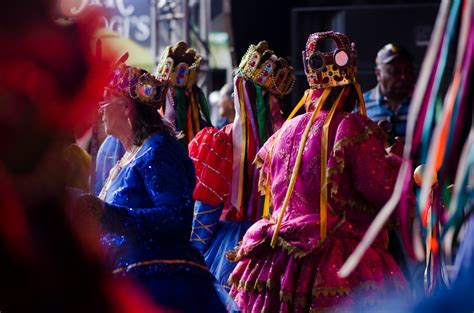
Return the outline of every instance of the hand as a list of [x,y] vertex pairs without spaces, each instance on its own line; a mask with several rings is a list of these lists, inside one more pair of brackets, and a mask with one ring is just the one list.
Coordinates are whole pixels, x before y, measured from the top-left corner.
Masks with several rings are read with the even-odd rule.
[[99,244],[100,232],[100,218],[104,209],[104,202],[95,196],[88,194],[84,194],[79,197],[73,208],[71,219],[72,227],[81,245],[88,251],[99,256],[101,255],[101,249]]
[[87,213],[93,216],[98,218],[101,216],[104,209],[104,202],[97,197],[91,194],[85,194],[80,196],[77,202],[76,207],[76,211],[80,210],[82,214],[87,214]]
[[404,138],[400,137],[395,137],[394,142],[391,146],[386,149],[387,153],[390,153],[398,156],[401,157],[403,156],[404,146],[405,143]]
[[74,187],[70,187],[68,185],[65,189],[66,195],[69,201],[71,202],[75,202],[82,196],[86,194],[83,190]]

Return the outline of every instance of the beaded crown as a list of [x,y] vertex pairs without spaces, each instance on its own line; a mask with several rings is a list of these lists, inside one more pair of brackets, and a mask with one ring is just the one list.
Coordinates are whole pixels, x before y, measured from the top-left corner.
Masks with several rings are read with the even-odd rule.
[[160,81],[145,70],[137,67],[128,66],[124,63],[119,63],[114,70],[108,83],[106,89],[116,93],[122,96],[127,96],[133,99],[137,100],[146,105],[159,109],[164,102],[166,95],[166,83]]
[[172,86],[177,87],[184,87],[189,88],[193,87],[196,83],[202,57],[192,48],[188,48],[187,44],[181,41],[172,46],[166,47],[162,55],[155,74],[158,79],[166,81]]
[[276,56],[273,51],[268,49],[268,43],[265,41],[260,41],[257,46],[251,44],[240,63],[239,68],[239,72],[256,84],[263,87],[276,96],[284,96],[290,93],[293,87],[295,80],[294,70],[284,58]]
[[[320,89],[351,84],[356,83],[357,69],[357,55],[354,43],[351,44],[347,36],[338,32],[328,31],[311,34],[308,38],[305,50],[302,52],[303,56],[303,62],[306,76],[311,89]],[[325,52],[320,51],[321,42],[326,39],[332,39],[336,45],[335,51]]]

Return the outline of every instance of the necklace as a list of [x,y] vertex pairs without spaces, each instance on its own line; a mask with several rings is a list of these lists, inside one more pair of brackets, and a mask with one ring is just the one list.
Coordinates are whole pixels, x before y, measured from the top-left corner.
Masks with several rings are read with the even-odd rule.
[[140,150],[140,146],[136,146],[134,145],[131,150],[126,152],[117,164],[111,169],[107,178],[99,195],[100,200],[104,200],[109,188],[112,183],[116,178],[124,166],[133,161]]

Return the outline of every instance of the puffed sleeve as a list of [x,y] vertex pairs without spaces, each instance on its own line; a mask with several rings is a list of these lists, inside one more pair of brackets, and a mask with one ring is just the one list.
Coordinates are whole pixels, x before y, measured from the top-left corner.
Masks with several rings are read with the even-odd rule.
[[[102,221],[105,226],[112,229],[115,227],[124,228],[121,230],[132,231],[166,233],[182,232],[190,229],[192,218],[193,205],[192,192],[194,185],[194,171],[192,163],[186,155],[174,152],[173,146],[167,148],[165,143],[160,146],[152,148],[143,155],[143,159],[138,161],[135,169],[142,179],[146,194],[142,196],[151,198],[152,207],[124,207],[106,203]],[[137,193],[144,192],[137,189]]]
[[188,146],[189,155],[193,161],[196,171],[196,177],[197,183],[193,193],[194,199],[210,205],[216,206],[226,201],[229,194],[230,184],[232,173],[232,138],[229,132],[230,129],[228,125],[225,129],[221,130],[209,127],[202,130],[195,136]]
[[209,127],[202,130],[197,134],[189,144],[188,148],[189,154],[194,164],[196,171],[196,179],[197,183],[192,196],[195,200],[193,224],[191,236],[191,243],[202,252],[204,252],[218,226],[218,222],[222,212],[223,206],[229,195],[232,172],[232,141],[230,125],[221,130]]
[[[367,202],[377,206],[382,206],[389,198],[393,190],[400,165],[401,160],[398,156],[386,153],[385,146],[384,136],[381,130],[377,125],[366,118],[357,114],[350,114],[339,124],[334,145],[333,156],[330,160],[329,167],[333,174],[345,170],[351,172],[352,185]],[[349,183],[341,181],[339,184]]]

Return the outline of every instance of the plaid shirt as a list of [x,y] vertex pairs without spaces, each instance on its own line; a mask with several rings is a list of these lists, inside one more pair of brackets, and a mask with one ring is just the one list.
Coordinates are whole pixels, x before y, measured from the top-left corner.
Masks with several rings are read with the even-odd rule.
[[380,121],[387,120],[392,124],[393,134],[394,136],[398,136],[405,137],[406,128],[408,111],[411,98],[404,99],[400,104],[399,108],[395,110],[392,110],[383,96],[381,95],[379,85],[374,88],[364,93],[364,98],[367,112],[367,116],[372,120],[377,123]]

